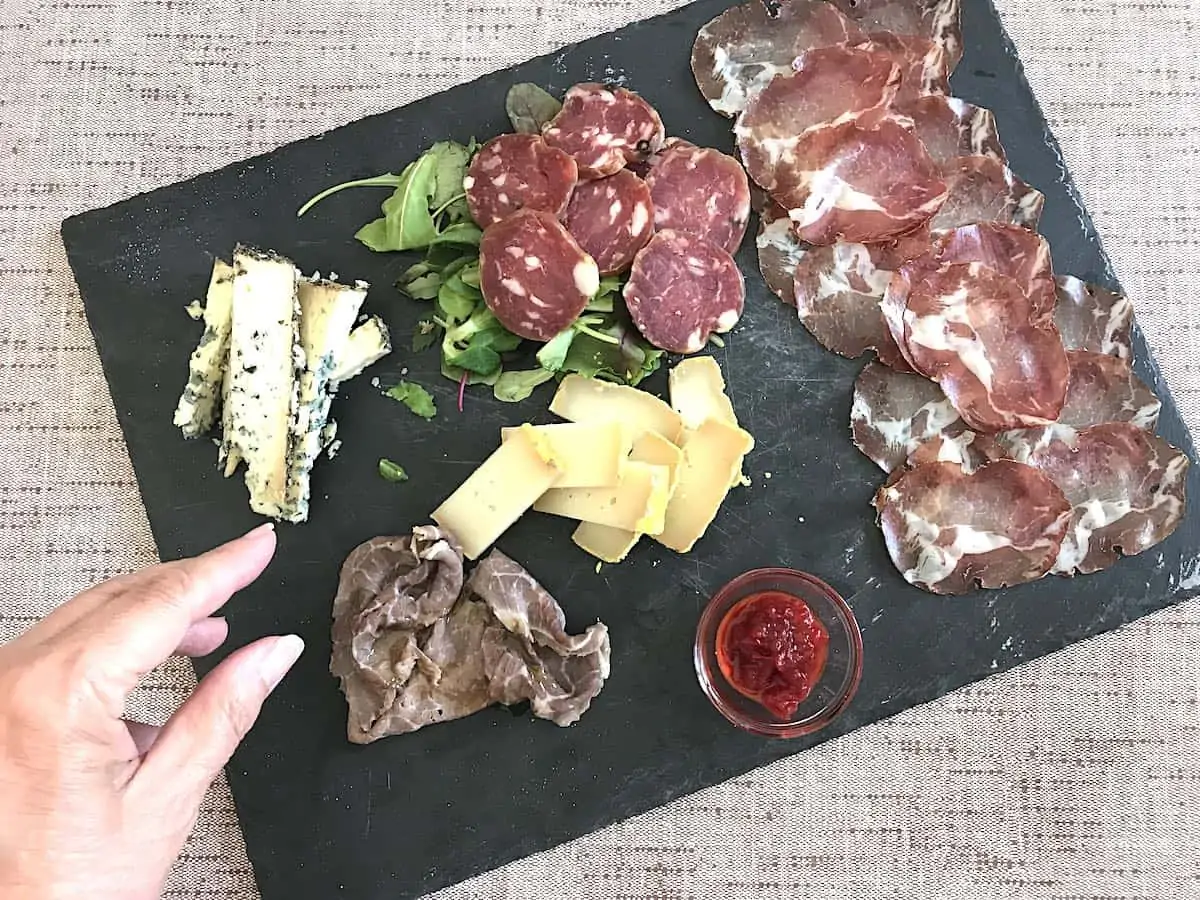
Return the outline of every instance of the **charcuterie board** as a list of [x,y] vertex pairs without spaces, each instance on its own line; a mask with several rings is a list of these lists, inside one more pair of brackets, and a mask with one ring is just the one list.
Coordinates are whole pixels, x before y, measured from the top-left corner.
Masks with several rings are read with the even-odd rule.
[[[575,631],[602,617],[612,631],[612,677],[586,717],[567,730],[495,707],[456,722],[358,747],[345,738],[345,703],[328,671],[330,612],[341,560],[367,537],[408,532],[492,451],[498,427],[547,420],[548,385],[519,407],[471,394],[461,415],[435,356],[409,354],[405,345],[421,311],[391,288],[412,258],[374,254],[348,237],[376,209],[377,196],[350,192],[326,201],[319,216],[295,218],[297,205],[330,183],[395,169],[437,140],[483,138],[506,130],[504,95],[513,82],[532,82],[559,92],[578,81],[616,80],[642,93],[660,111],[671,133],[706,146],[730,149],[729,122],[714,114],[695,89],[688,61],[696,30],[729,3],[706,0],[413,104],[67,221],[62,231],[162,558],[195,554],[256,524],[239,482],[221,479],[206,441],[184,442],[170,421],[193,338],[181,308],[204,292],[213,258],[240,241],[276,248],[310,270],[349,272],[372,283],[367,304],[390,324],[399,348],[376,373],[383,380],[404,376],[429,386],[446,412],[427,422],[408,416],[366,379],[348,384],[338,402],[343,451],[314,474],[312,518],[302,526],[281,528],[277,560],[229,609],[232,648],[268,632],[298,631],[310,648],[228,768],[249,852],[265,898],[412,897],[619,821],[1200,593],[1200,519],[1195,506],[1170,540],[1099,575],[954,598],[931,596],[905,584],[891,563],[869,505],[882,476],[851,444],[847,424],[852,385],[863,364],[826,353],[762,284],[752,240],[737,257],[747,280],[746,316],[717,355],[741,420],[758,442],[746,464],[751,486],[732,495],[701,546],[684,558],[647,543],[623,565],[596,569],[555,523],[532,516],[499,541],[559,599]],[[692,643],[700,610],[718,587],[748,568],[786,564],[816,574],[845,595],[863,628],[865,674],[849,711],[819,737],[774,743],[732,729],[708,704],[693,673]],[[1114,287],[1114,275],[1002,26],[988,0],[964,0],[965,56],[953,79],[954,94],[994,110],[1013,170],[1047,195],[1042,226],[1058,269]],[[1158,433],[1194,457],[1190,436],[1140,333],[1135,333],[1135,368],[1164,402]],[[376,475],[379,457],[401,459],[412,480],[389,486]],[[662,373],[645,386],[662,393]],[[1200,497],[1195,466],[1188,487]]]

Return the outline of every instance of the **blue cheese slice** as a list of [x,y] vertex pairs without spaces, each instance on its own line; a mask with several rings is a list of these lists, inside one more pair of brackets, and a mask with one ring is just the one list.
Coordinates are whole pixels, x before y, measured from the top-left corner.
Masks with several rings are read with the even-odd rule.
[[389,332],[385,323],[377,316],[372,316],[351,331],[343,346],[338,353],[330,379],[336,384],[347,381],[362,373],[365,369],[390,353],[392,349]]
[[299,338],[305,365],[298,377],[298,401],[292,425],[294,440],[289,462],[288,483],[282,518],[292,522],[306,522],[309,512],[311,471],[324,445],[323,438],[333,398],[333,376],[338,356],[344,350],[367,293],[368,284],[361,282],[349,287],[330,280],[305,280],[299,281],[297,294],[300,309]]
[[241,246],[235,249],[228,395],[225,437],[228,443],[226,464],[237,455],[247,463],[246,480],[252,511],[279,519],[288,512],[288,484],[289,464],[297,436],[295,425],[299,389],[298,370],[303,370],[305,361],[299,334],[300,307],[296,296],[300,275],[292,262],[272,252]]
[[215,423],[227,366],[232,322],[233,266],[218,258],[214,263],[203,312],[204,331],[189,363],[189,377],[174,414],[174,424],[181,429],[185,438],[195,438],[208,432]]

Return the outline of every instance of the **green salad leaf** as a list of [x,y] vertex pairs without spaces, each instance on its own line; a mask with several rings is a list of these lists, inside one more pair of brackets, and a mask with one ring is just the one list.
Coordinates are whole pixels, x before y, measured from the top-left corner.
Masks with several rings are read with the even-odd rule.
[[409,476],[403,468],[394,462],[385,458],[381,458],[378,464],[378,472],[381,477],[390,482],[403,482],[409,480]]
[[524,371],[505,371],[500,375],[495,384],[493,390],[495,398],[502,402],[519,402],[528,398],[537,387],[555,378],[555,373],[543,368]]
[[512,86],[506,95],[506,111],[516,133],[540,134],[545,126],[562,110],[562,103],[538,85],[531,83],[519,83]]
[[320,202],[330,196],[348,188],[359,187],[397,187],[401,184],[402,176],[389,173],[385,173],[377,176],[349,181],[331,187],[319,193],[304,204],[297,212],[297,217],[301,217]]
[[433,319],[421,319],[417,324],[414,330],[412,342],[412,349],[414,353],[419,353],[439,342],[441,332],[440,328]]
[[570,348],[579,331],[573,326],[561,332],[543,346],[536,356],[539,365],[545,370],[553,374],[561,370],[565,363]]
[[436,405],[431,394],[418,384],[402,381],[385,392],[386,396],[403,404],[417,416],[427,419],[432,419],[437,413]]
[[435,188],[432,198],[431,206],[438,212],[444,214],[450,226],[468,221],[470,216],[463,189],[463,184],[473,152],[471,148],[452,141],[445,141],[434,144],[427,153],[435,158]]

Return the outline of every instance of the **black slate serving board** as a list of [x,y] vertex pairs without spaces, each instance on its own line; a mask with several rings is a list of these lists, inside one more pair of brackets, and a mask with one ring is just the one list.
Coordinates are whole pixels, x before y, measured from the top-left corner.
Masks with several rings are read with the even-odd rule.
[[[1200,590],[1200,516],[1196,502],[1179,532],[1161,547],[1099,576],[954,599],[929,596],[906,586],[891,566],[868,503],[882,475],[849,444],[847,420],[852,381],[861,365],[823,352],[759,281],[752,239],[739,256],[749,287],[746,318],[720,356],[740,418],[759,443],[747,466],[755,485],[734,493],[706,540],[686,559],[646,542],[627,564],[600,571],[570,544],[568,523],[530,515],[500,541],[501,548],[527,565],[562,602],[576,631],[601,616],[612,627],[614,674],[589,715],[569,730],[500,709],[363,748],[345,741],[345,704],[327,671],[329,614],[340,562],[357,543],[377,534],[407,532],[496,446],[498,428],[529,418],[547,422],[548,387],[520,406],[498,405],[485,393],[471,392],[463,416],[454,411],[454,386],[436,375],[436,352],[414,357],[404,348],[422,308],[390,288],[410,258],[374,255],[350,238],[386,194],[367,189],[335,196],[301,221],[292,214],[300,202],[331,183],[399,168],[435,140],[485,138],[506,129],[502,99],[513,81],[532,81],[560,91],[578,80],[618,80],[647,95],[675,134],[728,150],[730,123],[709,111],[693,85],[687,62],[693,35],[728,2],[706,0],[402,108],[65,222],[63,233],[162,557],[192,555],[255,525],[240,480],[222,481],[209,441],[184,442],[170,422],[198,330],[181,308],[204,291],[213,255],[228,255],[236,240],[275,248],[304,267],[370,280],[369,307],[390,322],[399,350],[345,390],[334,408],[346,446],[316,469],[312,521],[281,530],[278,557],[260,580],[229,607],[232,648],[268,632],[297,631],[310,648],[230,765],[229,774],[251,857],[265,898],[401,898],[429,891],[604,826],[797,751],[817,741],[775,743],[737,732],[714,712],[696,685],[690,656],[694,628],[705,599],[726,580],[753,566],[786,565],[814,572],[845,593],[863,626],[865,674],[856,700],[825,740],[1174,603]],[[965,58],[954,79],[955,94],[995,110],[1014,170],[1048,194],[1043,230],[1052,244],[1057,269],[1116,286],[1104,252],[989,0],[965,0]],[[402,369],[435,391],[442,414],[427,424],[380,395],[370,376],[392,384]],[[1137,370],[1165,401],[1160,433],[1194,455],[1190,437],[1140,334],[1136,338]],[[380,481],[375,469],[381,455],[401,461],[413,478],[399,487]]]

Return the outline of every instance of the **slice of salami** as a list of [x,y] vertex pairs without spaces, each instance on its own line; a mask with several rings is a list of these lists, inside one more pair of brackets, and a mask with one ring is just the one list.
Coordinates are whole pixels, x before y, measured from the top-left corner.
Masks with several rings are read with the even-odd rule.
[[1063,276],[1056,279],[1057,301],[1055,320],[1062,334],[1065,346],[1071,350],[1088,350],[1129,359],[1132,355],[1132,338],[1133,308],[1131,302],[1122,295],[1095,285],[1088,284],[1072,276]]
[[1006,165],[994,158],[986,156],[967,156],[959,158],[951,167],[943,170],[949,193],[947,201],[929,223],[933,231],[943,231],[964,225],[987,222],[1010,224],[1033,230],[1038,228],[1046,197],[1017,177]]
[[895,102],[906,102],[927,95],[948,95],[950,91],[949,79],[952,67],[950,59],[942,46],[929,38],[885,32],[874,32],[867,35],[866,41],[855,45],[862,47],[879,47],[890,53],[901,68],[901,83]]
[[938,438],[962,433],[967,428],[939,385],[922,376],[895,371],[877,362],[870,362],[863,370],[855,382],[851,421],[855,445],[884,471],[890,473],[904,465],[921,447]]
[[576,188],[564,217],[564,224],[583,249],[595,260],[602,275],[621,274],[630,267],[636,255],[650,239],[654,231],[655,211],[650,189],[644,181],[628,171],[623,170],[607,178],[582,183]]
[[930,38],[945,50],[952,71],[961,59],[963,50],[960,16],[960,0],[831,0],[841,11],[864,30],[870,32],[882,31],[895,34]]
[[829,3],[806,0],[784,0],[770,4],[757,0],[750,0],[724,12],[701,28],[693,47],[691,62],[693,73],[701,92],[716,112],[733,117],[744,111],[749,100],[780,74],[789,72],[795,59],[807,50],[863,39],[863,32]]
[[1059,487],[1073,508],[1072,519],[1052,571],[1060,575],[1089,574],[1111,567],[1123,556],[1140,554],[1162,542],[1176,530],[1185,512],[1188,456],[1154,435],[1129,423],[1109,423],[1079,430],[1058,426],[1000,435],[998,441],[1013,459],[1044,474]]
[[661,148],[665,138],[664,126],[658,112],[640,96],[624,88],[610,88],[594,82],[574,85],[566,94],[562,111],[546,127],[543,136],[547,143],[573,156],[578,165],[581,180],[595,180],[617,173],[629,163],[644,160]]
[[504,327],[515,334],[531,340],[548,341],[574,322],[598,290],[600,277],[595,261],[585,252],[557,219],[548,213],[523,210],[485,230],[480,247],[480,269],[481,289],[488,307]]
[[935,594],[965,594],[978,587],[993,589],[1035,581],[1049,573],[1058,557],[1071,517],[1071,505],[1055,482],[1036,469],[1007,459],[985,464],[971,474],[955,463],[934,462],[906,471],[879,491],[874,501],[890,556],[907,582]]
[[1129,423],[1148,431],[1155,431],[1161,409],[1161,401],[1133,372],[1129,362],[1121,358],[1091,351],[1069,351],[1067,355],[1070,368],[1070,373],[1066,403],[1057,421],[1059,424],[1079,428],[1108,423]]
[[935,163],[944,168],[952,166],[962,156],[987,156],[1006,163],[1006,155],[1001,143],[994,115],[991,111],[953,97],[941,96],[925,96],[898,103],[895,112],[899,121],[919,137]]
[[574,159],[563,151],[550,147],[538,135],[507,134],[496,137],[482,146],[473,159],[463,184],[472,217],[483,229],[525,208],[549,213],[558,217],[565,210],[578,181],[578,170]]
[[669,352],[686,354],[702,350],[713,333],[727,333],[737,324],[743,312],[745,293],[742,276],[732,256],[722,248],[703,239],[672,230],[657,233],[635,259],[631,276],[624,290],[626,304],[636,327],[651,344]]
[[676,141],[656,157],[646,178],[653,199],[656,229],[673,229],[707,239],[734,254],[741,244],[748,224],[751,204],[750,187],[745,171],[737,160],[714,149],[700,148],[683,141]]
[[756,242],[758,250],[760,271],[769,289],[788,305],[796,306],[795,279],[797,269],[811,249],[799,239],[785,210],[769,200],[760,214],[760,227]]

